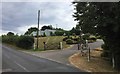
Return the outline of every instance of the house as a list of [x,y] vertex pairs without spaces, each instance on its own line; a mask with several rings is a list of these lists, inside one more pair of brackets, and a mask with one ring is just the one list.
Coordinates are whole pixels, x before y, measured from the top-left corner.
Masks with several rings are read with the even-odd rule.
[[[46,35],[47,36],[51,36],[51,34],[55,34],[56,30],[53,30],[47,29],[43,31],[41,30],[40,29],[38,35],[41,36]],[[37,31],[34,31],[30,34],[33,36],[37,36]]]

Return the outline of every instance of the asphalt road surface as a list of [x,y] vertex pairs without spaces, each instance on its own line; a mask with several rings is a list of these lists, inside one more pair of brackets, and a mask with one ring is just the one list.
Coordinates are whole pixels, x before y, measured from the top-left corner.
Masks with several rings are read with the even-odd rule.
[[8,47],[4,45],[2,45],[2,71],[5,72],[81,72],[80,70],[74,67],[63,64],[57,62],[51,61],[47,59],[42,58],[38,58],[38,57],[27,54],[14,49]]

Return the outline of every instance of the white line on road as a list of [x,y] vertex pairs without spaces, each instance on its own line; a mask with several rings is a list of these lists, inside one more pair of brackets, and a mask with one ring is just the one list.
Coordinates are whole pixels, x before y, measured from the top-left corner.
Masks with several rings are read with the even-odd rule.
[[26,68],[15,61],[13,62],[15,63],[27,72],[31,72],[30,71],[26,69]]

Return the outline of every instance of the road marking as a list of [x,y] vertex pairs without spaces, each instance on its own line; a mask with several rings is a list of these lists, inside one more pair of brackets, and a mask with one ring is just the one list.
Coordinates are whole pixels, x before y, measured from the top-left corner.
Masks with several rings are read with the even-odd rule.
[[27,72],[31,72],[30,71],[26,69],[26,68],[15,61],[13,62],[15,63]]
[[0,72],[8,72],[12,71],[12,69],[2,69]]

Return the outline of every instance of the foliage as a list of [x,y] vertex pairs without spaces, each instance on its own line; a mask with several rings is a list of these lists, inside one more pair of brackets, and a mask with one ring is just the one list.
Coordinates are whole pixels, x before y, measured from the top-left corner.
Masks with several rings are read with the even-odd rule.
[[81,35],[80,34],[80,28],[79,30],[77,26],[76,28],[73,27],[71,31],[70,29],[71,34]]
[[49,26],[44,26],[40,29],[43,30],[43,31],[47,29],[53,30],[51,29],[53,29],[52,25],[47,25]]
[[64,31],[58,30],[55,32],[56,37],[57,36],[62,36],[64,33]]
[[101,48],[104,49],[102,54],[100,55],[103,57],[110,57],[109,47],[106,45],[105,44],[101,45]]
[[31,49],[33,47],[34,39],[33,37],[27,36],[20,36],[16,44],[18,47],[26,49]]
[[30,35],[33,31],[37,31],[39,29],[35,27],[32,27],[27,30],[29,31],[26,31],[24,35]]
[[14,36],[14,33],[10,32],[9,33],[8,31],[7,36]]
[[6,34],[8,35],[2,35],[2,42],[5,43],[11,44],[15,44],[18,38],[18,36],[16,35],[10,35]]
[[65,35],[66,36],[71,35],[73,34],[69,31],[64,31]]
[[111,2],[99,3],[93,2],[95,3],[85,2],[84,3],[78,2],[73,2],[74,5],[75,3],[75,8],[76,12],[74,13],[73,17],[75,17],[75,20],[79,22],[78,23],[81,28],[83,32],[84,33],[99,34],[103,39],[105,44],[109,47],[109,51],[113,54],[114,54],[115,58],[115,61],[116,65],[115,66],[117,69],[120,68],[120,63],[117,62],[120,62],[120,58],[117,57],[120,57],[120,45],[119,47],[120,41],[120,24],[119,26],[120,22],[120,2]]
[[3,35],[1,36],[2,38],[2,42],[5,43],[15,45],[21,48],[28,49],[32,48],[34,42],[34,38],[32,37],[26,36],[22,36],[14,35],[11,33],[9,31],[7,35]]
[[88,40],[91,40],[96,41],[98,39],[94,36],[90,36],[89,35]]
[[64,40],[62,41],[66,41],[68,38],[68,37],[66,37],[62,39]]
[[73,44],[75,42],[71,39],[67,39],[66,42],[68,44]]
[[84,34],[82,37],[83,39],[88,40],[90,36],[90,34]]
[[46,35],[47,34],[43,33],[43,37],[46,37]]

